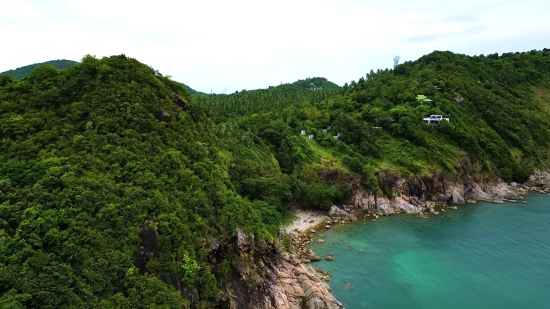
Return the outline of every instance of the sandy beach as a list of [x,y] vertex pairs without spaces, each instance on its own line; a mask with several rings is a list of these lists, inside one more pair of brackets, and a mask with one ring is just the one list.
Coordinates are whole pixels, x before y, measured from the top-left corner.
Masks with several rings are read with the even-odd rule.
[[290,225],[282,229],[284,234],[291,235],[296,235],[302,233],[308,229],[318,225],[324,221],[331,218],[325,213],[321,212],[309,211],[299,210],[293,214],[297,215],[297,219]]

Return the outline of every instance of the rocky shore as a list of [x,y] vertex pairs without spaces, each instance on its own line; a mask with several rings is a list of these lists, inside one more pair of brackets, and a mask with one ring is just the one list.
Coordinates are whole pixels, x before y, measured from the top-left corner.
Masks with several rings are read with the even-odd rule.
[[232,242],[233,248],[237,249],[241,258],[239,263],[234,263],[231,284],[231,288],[226,291],[226,298],[229,308],[236,309],[246,308],[261,309],[300,309],[304,308],[319,309],[340,309],[344,307],[332,296],[330,287],[323,281],[325,273],[301,262],[296,255],[281,251],[280,247],[274,244],[256,243],[251,235],[247,235],[239,228]]
[[[375,194],[367,190],[359,190],[351,199],[348,205],[333,205],[328,213],[300,211],[296,213],[298,219],[290,226],[282,230],[285,236],[290,237],[293,251],[303,264],[318,261],[322,259],[333,260],[333,256],[320,257],[307,246],[315,241],[324,242],[322,238],[317,237],[318,232],[324,230],[353,221],[361,220],[366,221],[375,221],[381,216],[387,216],[399,213],[411,214],[423,219],[451,210],[456,210],[458,205],[481,201],[495,203],[511,202],[520,203],[526,203],[522,198],[530,192],[536,192],[542,194],[550,193],[550,173],[537,170],[525,184],[507,183],[497,180],[490,184],[485,184],[467,179],[462,183],[444,181],[444,178],[437,177],[408,180],[380,175],[393,180],[390,184],[393,197],[388,199],[381,191]],[[325,281],[330,280],[330,274],[320,273],[319,278]],[[440,179],[440,183],[430,186],[430,182],[434,179]]]
[[[291,226],[282,229],[283,236],[291,239],[291,253],[281,252],[277,246],[267,246],[259,249],[241,230],[237,234],[236,246],[244,259],[241,264],[235,265],[232,293],[228,293],[231,308],[284,309],[302,308],[329,309],[344,308],[331,294],[331,289],[325,282],[330,280],[330,273],[313,268],[309,263],[323,259],[332,260],[333,256],[319,257],[307,246],[314,241],[323,242],[317,235],[322,230],[332,229],[340,225],[359,220],[376,221],[379,217],[402,213],[412,214],[420,218],[424,218],[454,209],[459,205],[481,201],[500,203],[507,201],[523,203],[523,197],[530,192],[550,193],[550,173],[540,171],[536,171],[526,184],[507,183],[497,180],[490,182],[476,181],[467,177],[460,182],[448,180],[441,175],[409,179],[404,179],[397,176],[381,172],[378,177],[380,183],[386,187],[391,196],[387,196],[380,191],[375,193],[364,189],[357,191],[346,205],[333,205],[328,213],[299,211],[296,213],[297,219]],[[255,262],[246,263],[246,257]]]

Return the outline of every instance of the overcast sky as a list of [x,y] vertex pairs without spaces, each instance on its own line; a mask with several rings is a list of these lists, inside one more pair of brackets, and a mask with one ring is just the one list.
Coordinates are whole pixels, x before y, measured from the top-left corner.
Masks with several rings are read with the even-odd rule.
[[100,57],[123,53],[153,67],[162,73],[203,92],[233,92],[237,90],[262,88],[309,77],[322,76],[341,85],[352,80],[356,80],[372,69],[392,67],[394,56],[399,55],[403,61],[416,59],[435,50],[445,50],[472,55],[550,48],[550,0],[386,0],[378,1],[356,0],[204,0],[186,1],[156,0],[152,1],[94,0],[0,0],[0,36],[2,44],[0,62],[0,72],[30,64],[55,59],[69,59],[79,61],[86,53]]

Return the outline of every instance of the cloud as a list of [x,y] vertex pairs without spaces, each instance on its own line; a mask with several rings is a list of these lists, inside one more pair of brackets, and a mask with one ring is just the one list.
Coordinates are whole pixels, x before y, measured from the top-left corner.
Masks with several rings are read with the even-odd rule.
[[34,7],[26,1],[20,0],[21,1],[4,0],[0,0],[0,5],[3,9],[0,12],[0,18],[4,19],[17,20],[22,20],[30,18],[35,18],[40,15],[38,11],[34,9]]
[[454,15],[440,19],[440,22],[462,23],[476,22],[480,19],[479,18],[478,16],[469,15],[471,16],[465,15]]
[[407,38],[406,39],[407,42],[416,43],[421,43],[432,42],[444,39],[449,39],[466,36],[476,35],[490,28],[486,26],[480,24],[476,25],[469,26],[457,31],[453,31],[447,32],[426,34],[418,35]]
[[[527,33],[537,35],[546,29],[547,15],[539,13],[547,4],[531,0],[463,0],[459,2],[388,0],[368,3],[361,0],[281,0],[277,1],[237,0],[231,1],[213,0],[191,1],[159,0],[154,1],[102,0],[89,1],[68,0],[45,1],[41,0],[0,0],[0,7],[9,9],[0,11],[0,35],[7,44],[0,59],[0,72],[32,63],[61,58],[78,60],[88,53],[100,57],[123,53],[152,66],[162,72],[199,90],[217,92],[259,88],[312,76],[323,76],[340,84],[359,78],[372,69],[391,67],[394,55],[399,54],[402,60],[413,60],[434,50],[459,50],[464,53],[474,54],[533,49],[542,39],[517,40]],[[487,42],[494,39],[502,43],[497,51]],[[515,42],[522,42],[520,49]]]

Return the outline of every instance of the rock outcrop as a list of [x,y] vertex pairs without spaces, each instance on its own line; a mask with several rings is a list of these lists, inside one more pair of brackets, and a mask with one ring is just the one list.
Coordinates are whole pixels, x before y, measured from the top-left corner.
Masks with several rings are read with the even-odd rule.
[[[327,284],[323,282],[315,270],[310,266],[303,263],[294,255],[280,251],[278,247],[272,244],[255,244],[251,238],[238,228],[234,241],[241,257],[240,261],[233,263],[232,286],[226,291],[229,308],[240,309],[248,308],[256,309],[339,309],[344,307],[332,295]],[[312,257],[320,259],[312,252]]]
[[550,173],[548,172],[544,172],[539,170],[535,170],[534,173],[527,182],[526,185],[532,188],[534,188],[542,190],[550,189]]
[[333,205],[330,210],[328,214],[330,218],[337,218],[352,221],[356,221],[357,219],[355,215],[351,212],[345,211],[347,210],[342,209],[335,205]]
[[378,172],[378,183],[385,188],[386,196],[381,190],[376,193],[366,190],[358,190],[350,200],[355,210],[369,214],[390,215],[397,213],[406,213],[410,214],[433,213],[437,212],[427,203],[435,203],[435,207],[451,204],[458,205],[480,201],[499,203],[506,201],[519,201],[530,191],[536,191],[542,193],[550,193],[550,173],[535,170],[535,173],[526,184],[522,185],[514,183],[508,184],[499,179],[485,180],[473,179],[466,176],[462,178],[436,173],[431,176],[427,176],[405,179],[388,172]]
[[[236,233],[233,246],[240,254],[241,260],[233,265],[232,286],[226,292],[226,300],[230,308],[277,309],[281,308],[298,309],[335,309],[343,307],[330,293],[330,287],[322,281],[329,277],[305,263],[322,259],[306,246],[315,240],[316,229],[307,228],[284,233],[291,236],[294,249],[297,255],[281,252],[279,248],[273,244],[256,245],[252,238],[239,229]],[[519,201],[530,191],[550,193],[550,173],[537,171],[526,184],[520,185],[515,183],[507,184],[498,179],[492,181],[471,179],[467,177],[453,178],[440,174],[409,179],[405,179],[387,172],[380,172],[378,176],[379,184],[384,187],[386,196],[381,190],[375,193],[365,189],[357,190],[350,200],[350,206],[332,206],[328,214],[330,218],[323,218],[317,221],[307,220],[316,224],[316,228],[331,228],[331,226],[357,220],[355,213],[362,212],[376,220],[379,215],[391,215],[397,213],[414,214],[421,218],[427,218],[447,209],[458,209],[453,204],[458,205],[480,201],[499,203],[506,201]],[[224,246],[213,240],[212,249],[222,250]],[[333,260],[330,255],[324,259]]]

